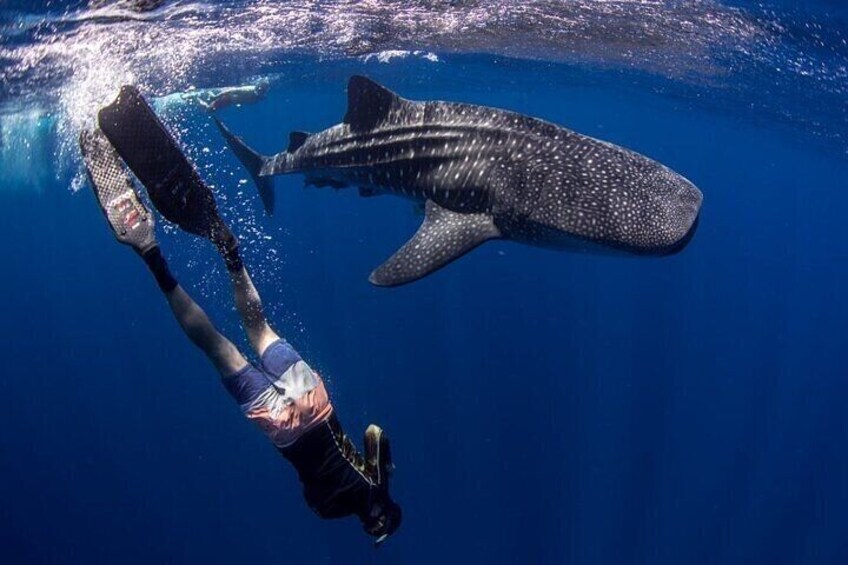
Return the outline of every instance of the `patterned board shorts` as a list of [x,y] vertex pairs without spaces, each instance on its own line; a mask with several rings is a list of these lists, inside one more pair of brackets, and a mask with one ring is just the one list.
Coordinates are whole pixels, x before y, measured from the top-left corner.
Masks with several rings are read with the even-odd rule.
[[237,373],[223,378],[224,386],[240,405],[246,416],[258,425],[278,448],[290,447],[306,432],[328,419],[333,411],[325,386],[320,376],[309,367],[287,341],[280,339],[269,346],[262,355],[260,368],[249,365]]

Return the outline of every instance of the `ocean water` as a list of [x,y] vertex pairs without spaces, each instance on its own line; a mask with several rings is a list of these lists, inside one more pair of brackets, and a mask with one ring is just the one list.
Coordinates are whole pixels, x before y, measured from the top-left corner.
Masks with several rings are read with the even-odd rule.
[[[0,326],[0,563],[339,563],[848,564],[848,234],[848,12],[842,2],[719,2],[715,0],[511,2],[164,2],[152,11],[137,11],[128,3],[0,2],[0,288],[4,297]],[[397,289],[374,288],[366,276],[410,236],[422,219],[407,201],[387,196],[363,199],[354,190],[304,189],[300,175],[277,178],[278,212],[264,215],[254,188],[203,110],[185,92],[271,79],[265,100],[220,111],[219,117],[263,153],[281,151],[291,130],[317,131],[342,120],[347,78],[364,73],[408,98],[452,100],[510,108],[637,150],[681,172],[705,193],[698,232],[684,252],[667,258],[641,258],[560,252],[492,241],[428,278]],[[393,439],[395,496],[404,507],[404,524],[385,546],[375,551],[355,520],[321,521],[305,506],[294,471],[238,412],[204,357],[185,339],[146,269],[132,252],[114,242],[81,175],[76,136],[124,81],[139,83],[214,189],[223,213],[244,245],[246,258],[275,325],[325,378],[342,422],[354,437],[375,420]],[[176,276],[223,330],[245,349],[225,274],[209,245],[161,223],[158,237]]]

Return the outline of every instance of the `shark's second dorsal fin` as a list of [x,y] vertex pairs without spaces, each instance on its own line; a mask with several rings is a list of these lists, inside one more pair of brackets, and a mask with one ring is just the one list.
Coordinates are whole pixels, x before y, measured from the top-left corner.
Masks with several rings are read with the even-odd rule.
[[289,137],[289,144],[287,150],[288,153],[293,153],[303,145],[309,136],[310,134],[306,132],[298,131],[291,131]]
[[403,99],[390,90],[363,76],[354,75],[350,78],[348,86],[348,109],[343,121],[354,130],[366,130],[372,128],[387,116],[393,106],[402,103]]
[[456,259],[487,240],[501,237],[501,233],[494,224],[492,216],[484,213],[459,213],[444,208],[429,199],[425,207],[425,217],[424,221],[414,236],[390,258],[373,272],[369,278],[370,282],[379,286],[393,286],[407,283],[423,277]]

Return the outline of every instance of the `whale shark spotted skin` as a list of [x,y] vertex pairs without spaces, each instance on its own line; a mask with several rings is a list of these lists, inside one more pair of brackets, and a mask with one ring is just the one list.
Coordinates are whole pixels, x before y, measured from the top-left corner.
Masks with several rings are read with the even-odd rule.
[[393,194],[424,203],[426,217],[415,235],[368,277],[375,285],[390,286],[411,282],[435,271],[489,239],[503,238],[536,245],[569,249],[599,246],[641,254],[665,255],[683,249],[695,231],[703,194],[688,180],[663,165],[630,150],[565,129],[554,124],[509,111],[460,103],[407,100],[365,77],[353,76],[348,84],[348,108],[343,122],[319,133],[292,132],[288,149],[269,158],[256,153],[215,119],[232,149],[254,177],[267,210],[272,211],[275,202],[269,175],[304,173],[308,184],[333,187],[358,186],[362,196]]

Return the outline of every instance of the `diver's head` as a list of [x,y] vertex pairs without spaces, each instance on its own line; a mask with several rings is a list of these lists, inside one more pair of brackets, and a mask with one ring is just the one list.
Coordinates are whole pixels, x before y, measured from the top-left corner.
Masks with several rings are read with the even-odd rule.
[[263,96],[266,94],[269,89],[270,85],[270,79],[263,77],[258,80],[255,84],[255,91],[258,95]]
[[363,527],[366,533],[375,538],[374,542],[377,547],[394,533],[400,525],[402,520],[402,511],[400,506],[387,495],[384,500],[372,505],[371,512],[369,516],[363,519]]

